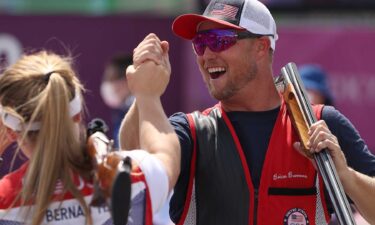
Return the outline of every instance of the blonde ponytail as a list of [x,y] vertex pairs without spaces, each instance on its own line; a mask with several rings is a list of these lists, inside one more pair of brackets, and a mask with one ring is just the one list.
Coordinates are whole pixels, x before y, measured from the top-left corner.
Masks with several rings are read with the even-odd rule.
[[[2,105],[15,108],[16,112],[29,124],[38,121],[41,125],[39,131],[29,131],[26,125],[22,141],[30,141],[33,151],[29,163],[22,189],[19,197],[23,206],[33,202],[33,212],[32,225],[37,225],[41,224],[55,191],[56,184],[61,181],[65,192],[70,192],[81,204],[87,219],[87,224],[92,224],[90,209],[74,183],[72,174],[76,173],[85,178],[89,178],[90,165],[83,148],[85,142],[77,132],[79,128],[79,123],[75,122],[70,114],[69,102],[77,95],[81,95],[82,86],[71,67],[69,59],[65,59],[55,54],[43,51],[36,54],[25,56],[9,69],[4,74],[0,79],[0,93]],[[11,93],[15,100],[8,102]],[[12,94],[15,89],[19,90]]]

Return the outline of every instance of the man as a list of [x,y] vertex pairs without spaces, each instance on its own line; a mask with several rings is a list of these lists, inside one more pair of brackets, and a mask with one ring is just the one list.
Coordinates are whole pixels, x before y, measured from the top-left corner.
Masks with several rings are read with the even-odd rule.
[[[181,170],[170,205],[170,216],[175,223],[210,224],[326,224],[330,218],[322,181],[310,161],[294,150],[293,143],[299,142],[293,129],[285,104],[276,89],[273,81],[272,62],[278,36],[274,19],[266,7],[257,0],[212,0],[203,15],[188,14],[180,16],[173,22],[172,30],[179,36],[192,41],[198,65],[210,94],[220,103],[200,113],[187,114],[177,113],[170,118],[181,144]],[[332,107],[314,106],[315,114],[326,121],[332,132],[326,128],[326,123],[318,123],[318,134],[313,133],[310,142],[319,149],[326,147],[328,143],[339,143],[347,156],[349,165],[360,171],[371,175],[375,175],[375,157],[368,151],[367,147],[349,121]],[[133,59],[135,68],[151,60],[158,65],[163,65],[167,59],[167,42],[159,40],[155,34],[150,34],[135,48]],[[128,150],[138,146],[137,116],[142,112],[135,103],[124,120],[122,126],[134,131],[120,134],[120,141]]]

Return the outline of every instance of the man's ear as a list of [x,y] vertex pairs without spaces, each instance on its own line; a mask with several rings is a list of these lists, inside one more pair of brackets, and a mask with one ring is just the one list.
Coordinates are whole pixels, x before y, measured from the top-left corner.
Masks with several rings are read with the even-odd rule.
[[269,53],[270,45],[270,40],[267,36],[263,36],[258,39],[258,54],[259,52],[262,56]]

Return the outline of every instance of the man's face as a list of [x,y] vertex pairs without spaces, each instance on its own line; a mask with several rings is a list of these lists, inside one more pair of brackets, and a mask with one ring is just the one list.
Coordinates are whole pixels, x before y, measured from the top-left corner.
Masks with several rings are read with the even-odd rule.
[[[255,78],[258,70],[254,55],[255,49],[255,44],[256,39],[245,39],[241,40],[237,40],[236,44],[228,49],[221,52],[213,52],[207,46],[202,56],[197,56],[197,62],[203,78],[210,93],[213,97],[219,100],[227,100],[235,95]],[[205,22],[199,26],[198,32],[199,31],[214,29],[223,29],[223,27],[211,22]]]

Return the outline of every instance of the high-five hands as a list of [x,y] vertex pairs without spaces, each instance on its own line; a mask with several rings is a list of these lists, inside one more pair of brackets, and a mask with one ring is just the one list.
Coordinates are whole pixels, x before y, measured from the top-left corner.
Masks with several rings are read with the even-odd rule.
[[133,50],[133,65],[128,67],[126,73],[130,90],[136,98],[143,97],[160,97],[164,92],[170,80],[171,69],[168,52],[169,50],[169,45],[167,41],[161,41],[156,35],[151,33]]
[[123,138],[122,142],[131,141],[129,145],[137,148],[146,150],[159,160],[164,166],[169,179],[169,191],[173,188],[177,181],[180,171],[180,144],[178,138],[165,113],[161,102],[160,97],[165,91],[170,79],[171,71],[171,67],[168,54],[169,49],[169,45],[167,41],[162,41],[154,34],[149,34],[144,39],[133,51],[133,65],[128,67],[126,73],[129,89],[136,98],[136,101],[126,115],[122,127],[123,131],[127,126],[131,131],[132,135],[127,132],[122,132]]

